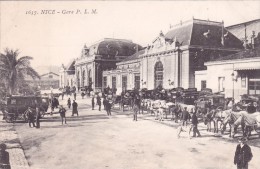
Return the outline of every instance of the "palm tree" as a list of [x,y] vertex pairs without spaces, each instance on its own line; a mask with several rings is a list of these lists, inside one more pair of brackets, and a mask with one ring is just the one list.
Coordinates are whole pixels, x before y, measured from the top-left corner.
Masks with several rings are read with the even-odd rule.
[[11,50],[7,48],[4,50],[5,54],[0,54],[0,75],[2,82],[4,82],[7,88],[10,95],[17,93],[18,90],[21,85],[25,83],[25,77],[28,76],[34,78],[32,79],[40,78],[39,74],[31,67],[30,62],[33,58],[29,56],[25,56],[18,58],[19,52],[18,50]]

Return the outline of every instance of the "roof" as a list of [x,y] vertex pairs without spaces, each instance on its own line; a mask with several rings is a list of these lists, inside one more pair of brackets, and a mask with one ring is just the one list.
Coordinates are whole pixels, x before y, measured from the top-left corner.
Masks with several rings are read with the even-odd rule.
[[[242,48],[242,42],[236,37],[226,29],[223,27],[223,23],[221,22],[208,21],[204,20],[193,19],[191,20],[186,22],[182,24],[179,24],[175,26],[169,31],[165,34],[165,39],[168,40],[172,40],[176,38],[178,42],[182,45],[206,46],[210,47],[214,47],[235,48]],[[222,38],[224,34],[225,36],[225,44],[223,47],[222,42]]]
[[233,25],[231,25],[225,28],[229,29],[232,29],[236,27],[244,27],[245,25],[249,25],[256,22],[260,22],[260,19],[257,19],[253,20],[241,23]]
[[109,58],[119,56],[129,56],[133,55],[136,51],[137,46],[140,50],[141,46],[137,44],[132,42],[133,41],[122,39],[118,39],[106,38],[92,45],[88,48],[85,45],[83,51],[84,49],[88,52],[87,53],[85,52],[86,55],[94,55],[94,54],[103,56],[105,58]]
[[255,58],[260,57],[260,47],[256,47],[258,48],[248,50],[244,50],[240,52],[237,52],[237,53],[225,56],[216,58],[213,60],[212,61],[230,60],[238,59]]
[[145,53],[145,49],[143,49],[130,56],[126,58],[121,62],[124,62],[133,60],[137,60],[139,57],[139,56]]

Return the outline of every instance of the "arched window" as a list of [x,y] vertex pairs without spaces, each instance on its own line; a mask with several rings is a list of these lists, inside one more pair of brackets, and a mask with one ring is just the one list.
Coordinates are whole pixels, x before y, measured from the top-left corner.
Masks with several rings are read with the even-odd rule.
[[79,84],[77,84],[79,89],[80,85],[80,72],[78,70],[77,77],[77,83]]
[[89,79],[88,78],[89,85],[92,85],[92,75],[91,68],[88,72],[88,77]]
[[83,70],[82,75],[82,87],[86,86],[85,85],[85,70]]
[[160,61],[156,62],[154,69],[155,69],[154,73],[155,72],[154,76],[155,82],[154,81],[155,86],[153,87],[157,88],[160,84],[163,88],[163,65],[161,61]]

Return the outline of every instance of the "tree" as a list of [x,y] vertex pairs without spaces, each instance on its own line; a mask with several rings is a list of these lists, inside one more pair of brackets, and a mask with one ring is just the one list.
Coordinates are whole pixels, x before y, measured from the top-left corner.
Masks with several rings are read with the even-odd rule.
[[8,91],[8,94],[12,95],[18,92],[20,86],[22,86],[26,83],[25,78],[27,76],[32,77],[30,78],[36,79],[36,78],[40,79],[40,77],[38,73],[31,67],[30,62],[33,58],[29,56],[25,56],[18,58],[19,52],[18,50],[11,50],[7,48],[4,50],[5,54],[0,54],[0,76]]

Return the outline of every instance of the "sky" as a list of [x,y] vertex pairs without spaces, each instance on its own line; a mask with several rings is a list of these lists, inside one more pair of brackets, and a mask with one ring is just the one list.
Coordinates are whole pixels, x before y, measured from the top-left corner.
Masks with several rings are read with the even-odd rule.
[[[260,18],[260,1],[132,1],[40,1],[36,2],[32,1],[0,1],[0,52],[3,53],[4,48],[19,49],[21,56],[31,56],[34,58],[32,62],[33,67],[49,65],[57,66],[66,65],[73,59],[80,57],[81,50],[85,43],[88,46],[104,38],[110,38],[127,39],[144,46],[151,43],[157,37],[162,30],[165,34],[170,29],[170,25],[174,25],[193,18],[216,21],[220,22],[224,20],[224,25],[228,26]],[[41,14],[43,10],[51,10],[50,13],[55,10],[54,14]],[[86,9],[89,14],[84,14]],[[96,10],[96,14],[91,12]]]

